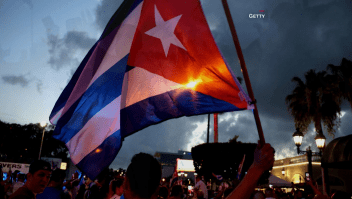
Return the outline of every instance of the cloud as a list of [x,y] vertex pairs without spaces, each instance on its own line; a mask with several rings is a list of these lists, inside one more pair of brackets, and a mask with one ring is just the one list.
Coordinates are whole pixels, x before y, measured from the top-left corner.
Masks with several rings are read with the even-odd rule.
[[67,48],[76,49],[85,50],[87,51],[93,46],[96,41],[96,39],[90,38],[86,35],[88,34],[84,32],[73,31],[69,31],[65,36],[63,40],[65,46],[69,47]]
[[4,64],[6,61],[5,62],[4,58],[9,56],[11,51],[10,49],[4,50],[2,48],[0,44],[0,64]]
[[78,66],[82,58],[89,50],[93,46],[97,39],[90,38],[86,32],[76,31],[76,29],[80,29],[82,22],[81,18],[74,18],[66,21],[66,25],[69,30],[61,39],[59,36],[59,28],[54,22],[50,16],[48,16],[42,19],[43,25],[45,26],[47,33],[47,37],[46,42],[49,48],[49,54],[50,56],[48,62],[53,69],[60,70],[61,68],[74,65],[74,66]]
[[31,8],[29,9],[33,9],[33,4],[31,0],[21,0]]
[[8,75],[6,76],[2,76],[3,81],[8,84],[15,85],[20,85],[22,87],[27,87],[30,82],[30,80],[28,80],[25,76],[21,75],[18,76],[14,75]]
[[195,129],[190,131],[186,134],[189,139],[188,138],[188,143],[186,149],[187,151],[191,151],[191,148],[200,144],[204,143],[205,138],[206,140],[207,128],[207,120],[205,120],[201,122],[196,122],[191,125],[196,127]]
[[18,85],[22,87],[23,88],[29,88],[28,85],[29,85],[33,82],[35,82],[36,90],[39,92],[37,93],[42,93],[43,86],[43,82],[42,80],[37,78],[38,77],[30,77],[30,73],[25,74],[27,75],[6,75],[2,76],[2,81],[3,79],[4,83],[12,85]]
[[47,34],[50,35],[58,35],[59,33],[59,26],[56,25],[53,20],[50,16],[48,16],[44,18],[43,17],[42,22],[43,24],[46,29]]
[[[347,37],[348,33],[352,31],[352,18],[350,17],[348,8],[343,2],[325,3],[321,5],[314,4],[314,6],[291,3],[280,3],[266,11],[270,17],[265,21],[258,19],[253,21],[246,17],[242,20],[241,16],[249,12],[245,7],[241,10],[238,9],[240,6],[233,2],[233,10],[237,10],[240,12],[233,16],[241,44],[249,75],[261,115],[265,116],[278,115],[288,121],[294,121],[288,114],[285,102],[285,97],[292,92],[294,85],[290,80],[295,76],[303,77],[304,73],[313,67],[319,70],[325,69],[328,64],[336,64],[340,63],[342,57],[352,57],[352,37]],[[217,41],[218,45],[234,71],[239,71],[239,65],[235,49],[230,37],[225,19],[222,19],[213,33]],[[270,1],[262,7],[269,7]],[[235,73],[240,76],[240,72]],[[248,3],[247,7],[252,4]]]
[[95,20],[97,28],[102,31],[105,27],[110,19],[119,7],[122,2],[122,0],[101,0],[100,4],[99,4],[95,10],[95,12],[96,18],[95,16],[96,22]]
[[36,84],[37,90],[39,93],[43,93],[42,92],[43,83],[42,80],[37,80]]
[[93,46],[96,41],[95,39],[89,38],[85,32],[71,31],[67,32],[63,38],[59,38],[57,35],[47,34],[47,43],[49,47],[49,51],[50,57],[48,62],[52,68],[58,70],[64,67],[73,65],[78,66],[80,62],[78,58],[79,53],[83,54],[87,53],[92,46]]

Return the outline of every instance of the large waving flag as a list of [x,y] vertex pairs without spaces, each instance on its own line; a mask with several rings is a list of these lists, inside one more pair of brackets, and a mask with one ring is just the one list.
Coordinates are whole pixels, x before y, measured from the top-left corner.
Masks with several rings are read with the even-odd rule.
[[173,118],[209,113],[252,109],[247,96],[234,75],[230,71],[218,49],[205,19],[199,0],[189,0],[185,1],[173,0],[125,0],[110,20],[100,38],[87,54],[56,103],[50,116],[50,120],[55,126],[54,137],[66,143],[73,163],[89,177],[93,179],[106,167],[111,164],[121,147],[123,138],[151,125]]

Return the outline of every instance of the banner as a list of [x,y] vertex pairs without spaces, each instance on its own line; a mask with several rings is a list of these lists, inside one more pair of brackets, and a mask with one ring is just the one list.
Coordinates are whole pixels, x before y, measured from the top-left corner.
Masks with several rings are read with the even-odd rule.
[[0,162],[0,167],[2,167],[2,172],[7,172],[11,169],[12,172],[17,171],[15,170],[19,170],[21,173],[25,173],[25,174],[29,172],[29,168],[30,164],[15,163],[5,162]]

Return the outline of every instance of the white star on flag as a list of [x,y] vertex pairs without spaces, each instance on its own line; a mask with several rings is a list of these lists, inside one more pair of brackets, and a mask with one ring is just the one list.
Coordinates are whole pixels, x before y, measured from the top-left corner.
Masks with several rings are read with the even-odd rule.
[[174,33],[175,27],[176,29],[177,24],[180,19],[182,15],[180,15],[171,19],[167,21],[164,21],[157,8],[155,4],[155,17],[156,27],[153,28],[144,33],[153,37],[158,38],[161,40],[162,44],[166,57],[167,57],[170,46],[170,44],[173,44],[187,51],[186,49],[179,40]]

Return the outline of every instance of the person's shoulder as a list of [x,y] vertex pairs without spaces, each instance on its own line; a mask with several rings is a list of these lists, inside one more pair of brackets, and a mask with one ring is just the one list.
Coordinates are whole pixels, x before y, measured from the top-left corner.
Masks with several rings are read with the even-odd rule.
[[47,187],[45,188],[43,193],[37,195],[36,198],[37,199],[44,199],[51,198],[56,199],[54,198],[60,199],[61,197],[60,198],[60,193],[64,192],[63,191],[59,189],[51,187]]
[[35,195],[26,187],[23,186],[21,187],[8,198],[10,199],[34,199],[35,197]]
[[115,194],[109,199],[120,199],[120,195],[119,197],[117,194]]

